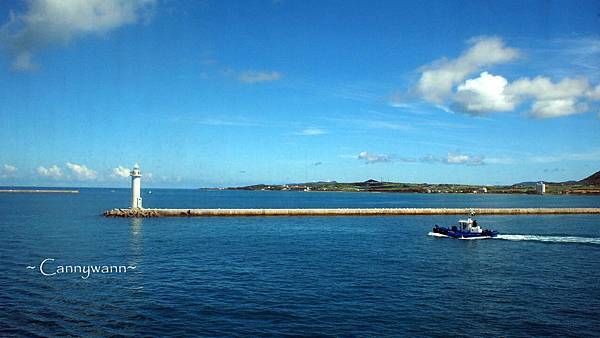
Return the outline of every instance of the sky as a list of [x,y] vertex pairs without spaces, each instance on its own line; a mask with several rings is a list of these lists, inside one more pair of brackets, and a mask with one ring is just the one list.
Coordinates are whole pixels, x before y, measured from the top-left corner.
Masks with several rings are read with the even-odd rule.
[[143,187],[195,188],[319,181],[355,182],[369,179],[422,183],[511,184],[524,181],[576,181],[600,170],[600,1],[271,1],[65,0],[2,0],[0,10],[0,186],[128,187],[128,171],[138,162],[142,171]]

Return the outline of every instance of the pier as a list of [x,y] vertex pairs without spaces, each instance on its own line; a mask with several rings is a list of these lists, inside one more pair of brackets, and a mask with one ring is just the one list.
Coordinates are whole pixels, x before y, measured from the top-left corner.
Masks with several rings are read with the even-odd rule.
[[255,217],[278,216],[399,216],[422,215],[464,215],[473,212],[478,215],[523,215],[534,214],[538,215],[565,214],[600,214],[600,208],[356,208],[314,209],[310,208],[296,209],[153,209],[128,208],[124,209],[114,209],[104,212],[105,217],[125,217],[140,218],[163,217]]
[[79,190],[71,190],[49,189],[2,189],[1,188],[0,193],[60,193],[71,194],[75,194],[79,193]]

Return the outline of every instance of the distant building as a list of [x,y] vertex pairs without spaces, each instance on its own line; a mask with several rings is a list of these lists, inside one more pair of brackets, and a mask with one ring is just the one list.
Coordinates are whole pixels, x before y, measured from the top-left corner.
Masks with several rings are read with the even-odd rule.
[[546,187],[544,182],[538,182],[536,185],[536,194],[542,195],[545,194],[546,190]]
[[480,193],[487,193],[487,189],[486,187],[482,187],[477,191]]

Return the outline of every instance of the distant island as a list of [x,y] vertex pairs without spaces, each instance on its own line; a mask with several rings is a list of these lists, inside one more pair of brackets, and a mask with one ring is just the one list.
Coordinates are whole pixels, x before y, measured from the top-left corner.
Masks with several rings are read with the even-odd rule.
[[[481,185],[447,184],[409,183],[404,183],[386,182],[370,179],[364,182],[344,183],[333,181],[275,185],[262,184],[239,187],[235,187],[223,188],[227,190],[291,191],[352,192],[373,192],[406,193],[485,193],[508,194],[536,194],[536,182],[523,182],[511,185]],[[594,174],[588,177],[578,181],[556,182],[545,182],[545,194],[600,194],[600,170]]]

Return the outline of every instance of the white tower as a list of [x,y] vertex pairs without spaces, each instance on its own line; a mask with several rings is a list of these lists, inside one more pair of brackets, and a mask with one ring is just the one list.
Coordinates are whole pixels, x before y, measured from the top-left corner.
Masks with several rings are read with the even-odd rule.
[[137,163],[134,167],[130,174],[132,178],[132,198],[131,209],[142,209],[141,186],[141,172]]
[[541,195],[545,194],[546,190],[546,187],[544,182],[538,182],[536,185],[536,193]]

